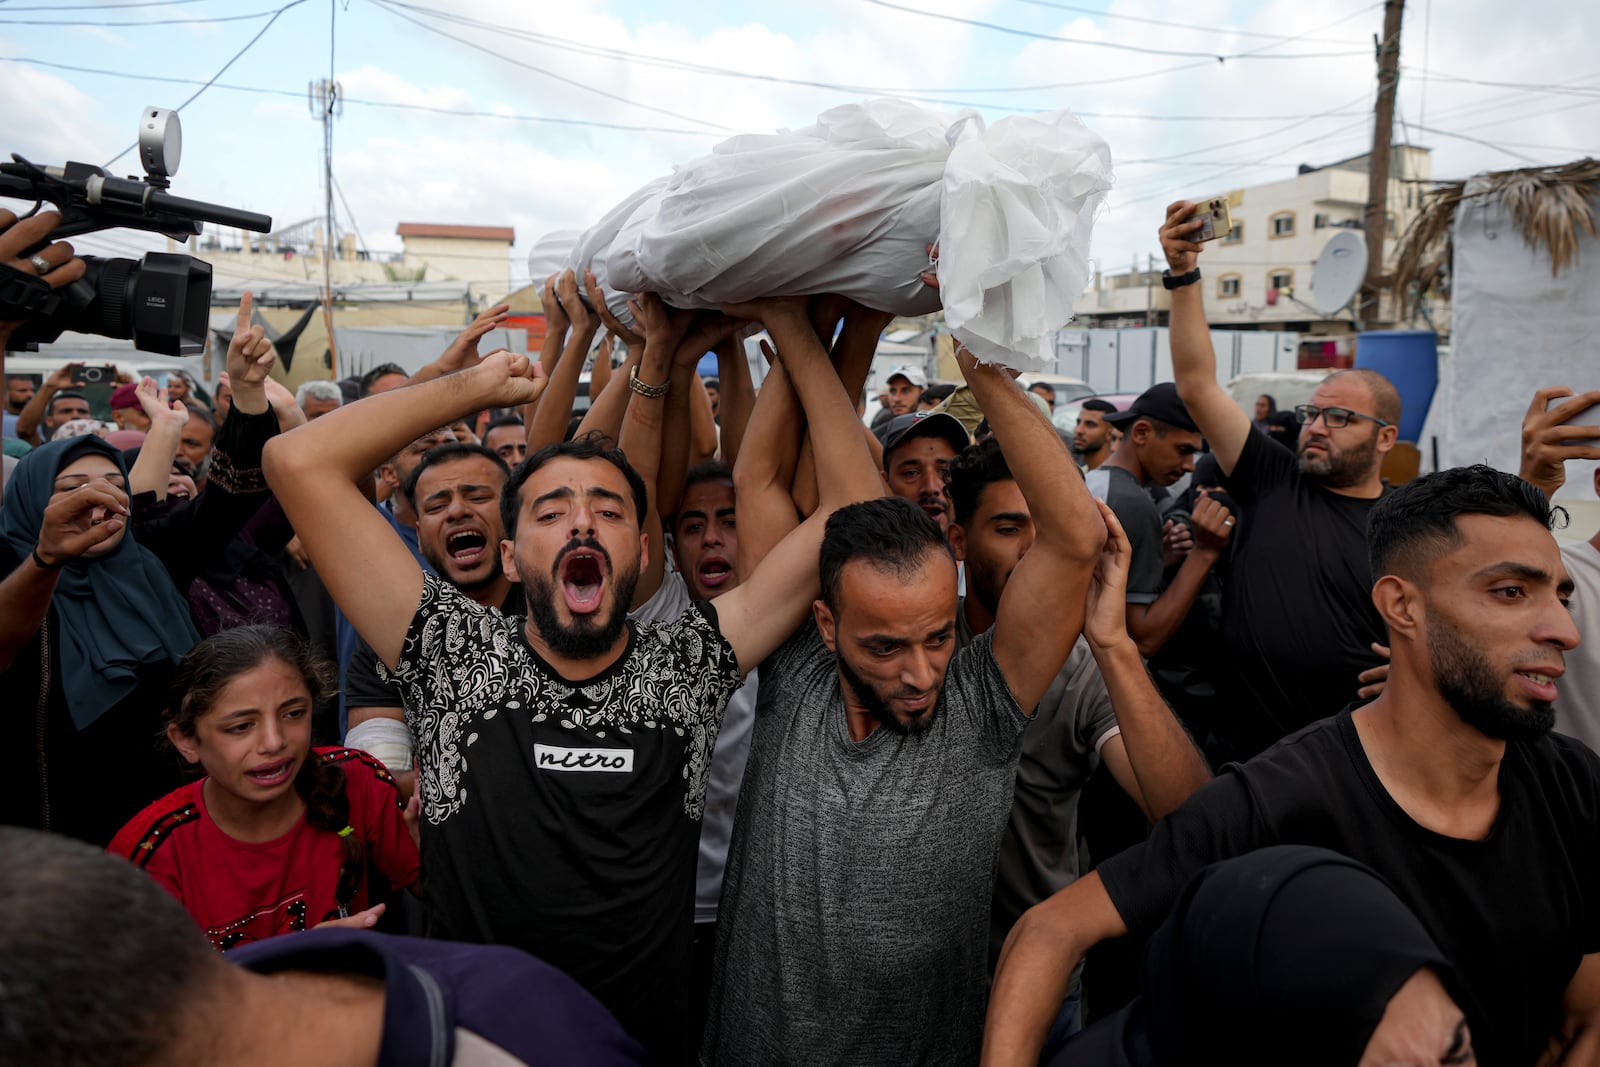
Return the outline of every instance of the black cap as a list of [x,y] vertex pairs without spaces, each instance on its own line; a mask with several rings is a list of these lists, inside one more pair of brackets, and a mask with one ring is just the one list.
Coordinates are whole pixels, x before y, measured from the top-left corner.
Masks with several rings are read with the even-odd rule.
[[948,441],[958,454],[970,445],[971,439],[962,423],[951,414],[941,411],[918,411],[894,417],[882,429],[881,436],[886,464],[889,452],[903,442],[916,437],[935,437]]
[[1163,382],[1153,386],[1138,397],[1126,411],[1105,414],[1105,421],[1119,428],[1130,425],[1140,417],[1146,417],[1191,432],[1200,432],[1180,397],[1174,382]]

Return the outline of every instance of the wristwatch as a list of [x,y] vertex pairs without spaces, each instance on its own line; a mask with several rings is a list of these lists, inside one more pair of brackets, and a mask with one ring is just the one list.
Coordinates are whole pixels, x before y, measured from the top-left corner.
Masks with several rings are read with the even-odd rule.
[[1172,290],[1193,284],[1201,279],[1201,273],[1199,268],[1195,267],[1183,275],[1173,276],[1169,269],[1162,272],[1162,283],[1165,289]]

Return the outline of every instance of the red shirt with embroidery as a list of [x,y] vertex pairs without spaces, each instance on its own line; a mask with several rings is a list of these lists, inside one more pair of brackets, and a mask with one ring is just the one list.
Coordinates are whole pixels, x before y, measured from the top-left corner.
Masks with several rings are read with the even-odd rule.
[[[270,841],[246,842],[230,837],[216,825],[205,806],[201,780],[178,789],[146,808],[117,834],[108,850],[144,868],[181,902],[219,950],[311,927],[338,915],[337,887],[346,861],[344,843],[336,833],[311,827],[303,817],[290,832]],[[345,774],[351,828],[365,842],[367,862],[377,867],[396,888],[409,888],[420,875],[419,853],[407,830],[394,780],[382,763],[357,749],[317,748],[308,756],[338,766]],[[347,909],[352,913],[369,906],[364,865]]]

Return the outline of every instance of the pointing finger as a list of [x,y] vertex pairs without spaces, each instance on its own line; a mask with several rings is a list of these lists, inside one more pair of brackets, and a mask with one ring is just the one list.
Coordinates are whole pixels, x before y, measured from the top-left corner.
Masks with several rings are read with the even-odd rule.
[[237,318],[237,330],[242,332],[248,329],[251,322],[253,306],[253,296],[250,290],[246,290],[242,297]]

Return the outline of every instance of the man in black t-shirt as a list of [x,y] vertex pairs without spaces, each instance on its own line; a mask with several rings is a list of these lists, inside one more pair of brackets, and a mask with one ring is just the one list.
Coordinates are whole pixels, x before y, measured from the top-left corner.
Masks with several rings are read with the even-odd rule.
[[[485,446],[450,442],[425,451],[399,490],[410,511],[416,515],[419,550],[437,575],[477,604],[513,614],[522,613],[522,588],[506,577],[498,549],[505,533],[498,503],[510,470],[503,459]],[[383,672],[370,645],[358,638],[343,685],[348,722],[344,745],[366,751],[387,765],[403,798],[409,800],[414,788],[413,752],[414,740],[405,721],[401,687]]]
[[1371,515],[1373,602],[1392,635],[1393,661],[1387,686],[1374,702],[1307,727],[1246,764],[1232,765],[1157,826],[1149,839],[1022,916],[1003,952],[990,1002],[984,1064],[1032,1064],[1076,959],[1098,941],[1128,933],[1147,935],[1164,919],[1189,878],[1210,863],[1279,843],[1311,845],[1341,853],[1372,867],[1411,909],[1456,969],[1477,1063],[1529,1065],[1600,1021],[1600,800],[1600,758],[1572,739],[1550,732],[1563,657],[1580,639],[1565,603],[1572,586],[1549,528],[1550,507],[1544,495],[1514,476],[1478,467],[1444,471],[1412,482],[1381,501]]
[[[488,407],[518,407],[538,400],[547,382],[537,364],[504,350],[445,377],[366,398],[303,426],[264,457],[268,479],[334,598],[400,684],[419,752],[425,923],[429,936],[525,948],[566,971],[597,996],[662,1065],[686,1062],[694,1043],[689,1008],[691,925],[698,838],[712,753],[727,700],[742,678],[796,630],[819,594],[818,555],[824,525],[835,509],[882,491],[850,401],[798,298],[731,307],[728,314],[762,320],[811,427],[820,505],[731,590],[661,626],[631,626],[626,614],[656,546],[646,531],[647,483],[619,451],[590,437],[545,447],[518,466],[500,496],[505,538],[498,546],[505,576],[522,584],[527,617],[503,615],[423,571],[387,522],[360,495],[355,481],[430,427]],[[645,296],[637,317],[647,341],[626,419],[660,424],[667,364],[695,358],[716,343],[715,328]],[[740,509],[794,508],[786,484],[739,488]]]
[[1373,581],[1367,562],[1366,517],[1383,491],[1379,467],[1396,440],[1401,405],[1397,390],[1381,375],[1369,370],[1336,371],[1321,382],[1304,408],[1296,456],[1254,430],[1251,419],[1220,386],[1198,279],[1195,204],[1184,201],[1171,206],[1160,235],[1170,267],[1166,281],[1172,287],[1171,352],[1178,392],[1217,456],[1230,495],[1241,507],[1223,603],[1222,636],[1230,661],[1224,674],[1234,708],[1233,744],[1239,759],[1255,754],[1293,730],[1334,713],[1357,696],[1362,673],[1383,663],[1378,649],[1387,639],[1368,595]]

